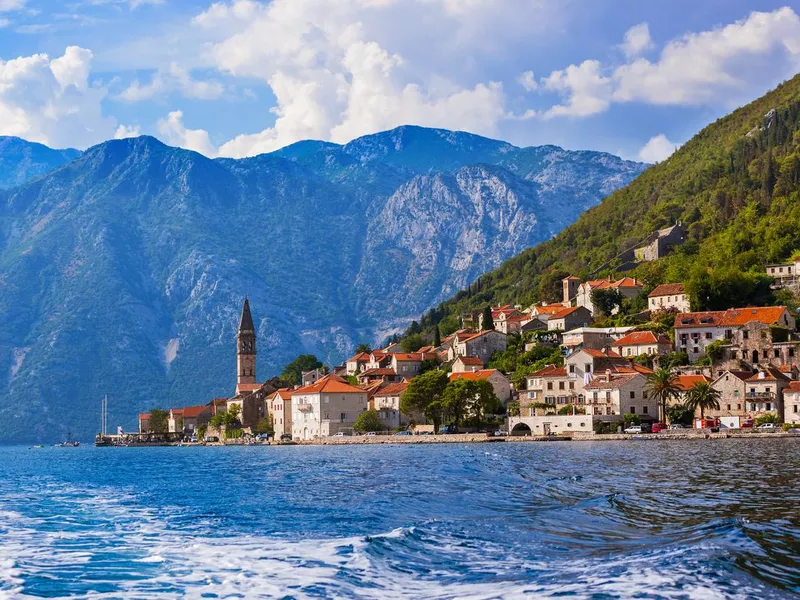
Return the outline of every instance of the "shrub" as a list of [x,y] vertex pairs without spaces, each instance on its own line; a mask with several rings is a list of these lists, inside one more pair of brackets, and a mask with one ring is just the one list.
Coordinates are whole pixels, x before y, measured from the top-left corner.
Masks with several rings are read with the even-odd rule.
[[757,427],[764,424],[771,423],[778,424],[778,417],[774,414],[767,413],[759,416],[755,420],[755,426]]

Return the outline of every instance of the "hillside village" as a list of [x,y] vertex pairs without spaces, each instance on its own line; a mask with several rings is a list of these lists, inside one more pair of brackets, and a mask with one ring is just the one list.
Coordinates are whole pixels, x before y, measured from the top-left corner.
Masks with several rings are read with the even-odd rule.
[[[376,350],[363,346],[342,364],[329,369],[311,357],[317,367],[301,371],[294,383],[278,378],[259,383],[256,376],[256,332],[248,299],[244,300],[237,338],[237,370],[234,394],[198,405],[153,412],[139,416],[139,431],[226,438],[260,434],[286,440],[305,441],[362,432],[501,431],[514,435],[547,435],[580,432],[611,433],[634,423],[646,429],[667,426],[746,428],[769,423],[800,427],[800,342],[794,314],[786,306],[732,307],[722,310],[693,312],[689,296],[682,283],[659,284],[647,292],[643,283],[630,277],[587,280],[568,275],[562,282],[562,301],[522,307],[504,304],[461,316],[458,330],[442,334],[437,326],[432,340],[414,333]],[[795,285],[800,274],[799,256],[790,263],[766,267],[776,290]]]

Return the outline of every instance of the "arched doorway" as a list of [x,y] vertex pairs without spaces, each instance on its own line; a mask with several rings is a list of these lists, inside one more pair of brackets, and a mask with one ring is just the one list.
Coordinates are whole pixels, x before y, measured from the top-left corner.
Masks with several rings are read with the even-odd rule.
[[308,429],[306,426],[303,431],[303,440],[307,440],[311,439],[309,437]]
[[517,423],[510,432],[512,436],[528,436],[532,435],[532,430],[527,424],[523,423]]

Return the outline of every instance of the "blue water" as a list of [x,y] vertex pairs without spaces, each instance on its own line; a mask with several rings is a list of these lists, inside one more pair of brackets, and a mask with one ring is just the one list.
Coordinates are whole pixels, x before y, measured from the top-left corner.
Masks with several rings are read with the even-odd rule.
[[543,598],[789,598],[800,594],[800,439],[706,441],[317,447],[0,449],[0,598],[55,597],[100,598]]

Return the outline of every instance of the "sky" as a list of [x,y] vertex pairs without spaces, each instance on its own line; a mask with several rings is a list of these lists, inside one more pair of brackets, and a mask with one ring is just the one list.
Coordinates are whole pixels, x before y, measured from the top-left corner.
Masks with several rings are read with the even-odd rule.
[[659,162],[710,122],[749,102],[800,71],[800,2],[719,0],[225,0],[0,0],[0,135],[13,135],[55,147],[86,148],[105,140],[146,134],[209,156],[242,157],[268,152],[306,138],[340,142],[406,124],[470,131],[523,146],[554,144],[570,149],[602,150],[633,160]]

